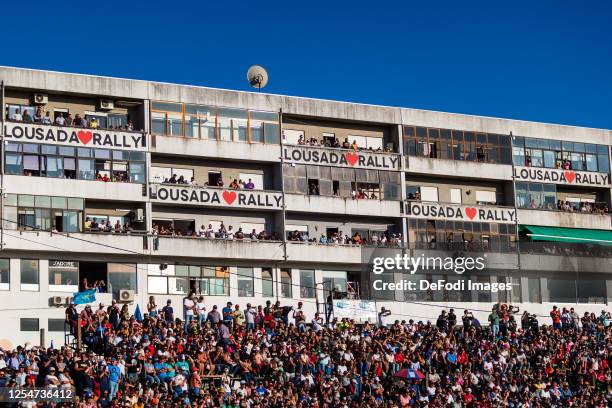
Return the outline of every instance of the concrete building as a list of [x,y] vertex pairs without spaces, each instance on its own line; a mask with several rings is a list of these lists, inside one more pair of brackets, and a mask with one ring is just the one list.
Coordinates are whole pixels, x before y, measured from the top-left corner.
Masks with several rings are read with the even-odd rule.
[[[3,192],[0,267],[0,345],[38,344],[42,328],[46,345],[64,343],[64,306],[73,293],[102,280],[107,288],[97,295],[93,309],[114,299],[144,311],[151,295],[160,308],[170,299],[179,318],[185,294],[192,290],[205,296],[206,305],[264,304],[268,298],[293,305],[302,300],[309,319],[322,308],[331,287],[349,295],[347,310],[335,309],[336,316],[351,312],[356,319],[373,318],[383,305],[393,312],[389,319],[435,319],[443,307],[469,308],[484,322],[493,302],[510,302],[546,317],[552,304],[575,306],[578,312],[599,312],[612,302],[612,234],[610,164],[611,131],[550,124],[141,81],[4,67],[0,67],[3,91],[1,188]],[[407,290],[376,292],[368,263],[375,256],[485,257],[485,268],[460,274],[439,269],[397,272],[380,277],[386,282],[470,280],[482,285],[512,283],[511,290]],[[321,243],[338,236],[358,237],[364,245]],[[232,227],[233,239],[194,236],[221,229]],[[252,230],[267,233],[267,239],[249,239]],[[329,147],[336,140],[358,148]],[[234,180],[243,182],[240,189],[230,188]],[[297,235],[317,242],[293,240]]]

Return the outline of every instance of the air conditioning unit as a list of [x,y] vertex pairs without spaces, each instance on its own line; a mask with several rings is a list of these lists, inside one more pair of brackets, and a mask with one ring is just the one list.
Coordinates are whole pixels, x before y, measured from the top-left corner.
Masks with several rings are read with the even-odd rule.
[[65,298],[65,301],[66,305],[70,305],[72,303],[73,299],[74,298],[69,296]]
[[34,94],[34,104],[40,104],[40,105],[49,103],[48,102],[48,95],[46,94]]
[[143,222],[144,220],[144,210],[140,208],[136,210],[136,214],[135,221],[139,222]]
[[120,290],[119,293],[119,298],[118,302],[123,303],[130,303],[134,301],[135,295],[135,291],[131,290]]
[[57,307],[64,306],[65,300],[66,299],[61,296],[53,296],[51,299],[51,305]]
[[99,103],[101,109],[109,110],[114,109],[114,102],[111,100],[109,100],[101,99]]

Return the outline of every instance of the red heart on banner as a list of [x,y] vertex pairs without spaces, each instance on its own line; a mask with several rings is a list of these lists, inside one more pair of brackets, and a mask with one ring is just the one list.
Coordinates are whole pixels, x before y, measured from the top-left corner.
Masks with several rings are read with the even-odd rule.
[[77,136],[80,142],[85,145],[89,143],[92,140],[93,136],[92,132],[90,131],[85,131],[81,130],[77,132]]
[[468,207],[470,208],[466,208],[465,211],[466,215],[472,220],[474,219],[477,213],[477,209],[472,207]]
[[575,178],[575,172],[571,171],[565,171],[564,174],[566,179],[569,183],[573,183],[573,182]]
[[234,202],[237,196],[236,192],[232,192],[224,191],[222,195],[227,204],[230,205]]
[[354,153],[347,153],[345,156],[347,160],[348,163],[352,166],[354,166],[356,162],[357,162],[359,157],[358,154]]

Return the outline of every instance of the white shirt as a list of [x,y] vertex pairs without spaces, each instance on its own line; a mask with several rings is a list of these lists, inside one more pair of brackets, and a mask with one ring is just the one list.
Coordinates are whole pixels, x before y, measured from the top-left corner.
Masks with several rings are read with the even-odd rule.
[[199,315],[205,315],[206,307],[205,309],[205,305],[203,302],[199,302],[197,303],[196,304],[196,309]]
[[58,116],[55,121],[57,125],[65,125],[65,118],[62,116]]
[[15,121],[22,121],[22,114],[16,112],[12,114],[11,119]]
[[194,316],[194,312],[193,308],[195,305],[194,301],[188,298],[187,297],[184,301],[184,305],[185,313],[186,316]]

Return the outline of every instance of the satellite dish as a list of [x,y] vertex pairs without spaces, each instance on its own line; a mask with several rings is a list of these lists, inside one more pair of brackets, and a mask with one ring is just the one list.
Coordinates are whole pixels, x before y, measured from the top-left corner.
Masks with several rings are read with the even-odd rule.
[[265,68],[261,66],[257,65],[253,65],[248,69],[247,76],[248,81],[251,86],[260,90],[267,85],[269,78],[268,74]]

